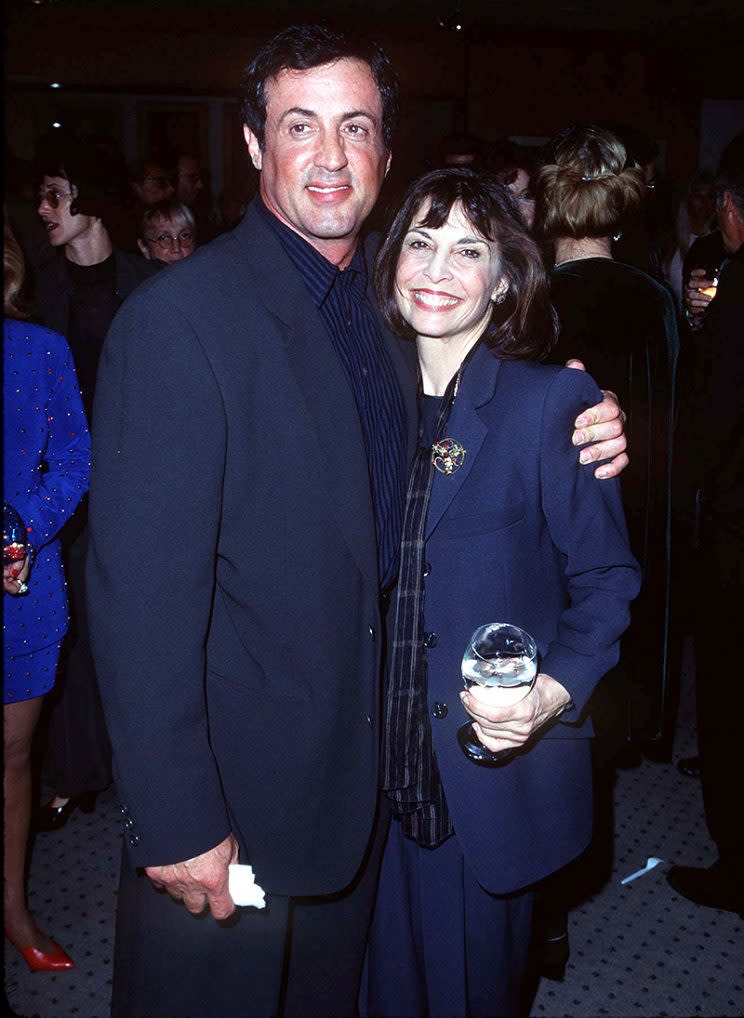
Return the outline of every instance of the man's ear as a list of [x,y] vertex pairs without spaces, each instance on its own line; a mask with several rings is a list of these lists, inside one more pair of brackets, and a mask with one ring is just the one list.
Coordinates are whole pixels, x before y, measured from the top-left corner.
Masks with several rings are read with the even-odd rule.
[[244,125],[243,132],[245,140],[252,163],[256,170],[260,171],[262,167],[262,151],[256,136],[247,125]]
[[137,241],[138,248],[147,260],[151,260],[151,255],[149,249],[145,243],[139,238]]

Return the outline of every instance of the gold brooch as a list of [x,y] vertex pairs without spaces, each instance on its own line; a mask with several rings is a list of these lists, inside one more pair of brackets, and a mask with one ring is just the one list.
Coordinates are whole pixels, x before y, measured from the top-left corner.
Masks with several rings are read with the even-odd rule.
[[450,438],[445,438],[433,444],[431,462],[435,469],[446,476],[450,475],[460,468],[464,461],[466,450],[459,442]]

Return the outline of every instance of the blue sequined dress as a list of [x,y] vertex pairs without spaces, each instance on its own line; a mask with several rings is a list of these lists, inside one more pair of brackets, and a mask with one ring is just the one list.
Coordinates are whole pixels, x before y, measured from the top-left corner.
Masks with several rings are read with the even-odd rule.
[[18,597],[3,594],[4,703],[12,703],[43,695],[53,687],[61,641],[68,627],[68,609],[58,533],[65,521],[70,517],[87,489],[90,463],[90,438],[70,350],[62,335],[24,321],[4,319],[4,502],[12,504],[30,530],[29,537],[34,555],[27,596]]

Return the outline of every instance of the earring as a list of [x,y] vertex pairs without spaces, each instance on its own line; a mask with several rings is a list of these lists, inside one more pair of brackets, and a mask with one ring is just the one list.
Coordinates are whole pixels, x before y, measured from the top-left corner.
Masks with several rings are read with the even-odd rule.
[[503,303],[506,297],[506,290],[504,290],[499,293],[491,298],[492,303],[499,304]]
[[615,243],[619,242],[622,238],[622,232],[619,231],[614,234],[612,238]]

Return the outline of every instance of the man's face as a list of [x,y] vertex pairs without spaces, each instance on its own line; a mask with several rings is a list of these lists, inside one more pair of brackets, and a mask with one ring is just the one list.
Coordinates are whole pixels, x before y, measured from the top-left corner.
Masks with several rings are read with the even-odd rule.
[[203,188],[199,165],[194,157],[181,155],[178,159],[178,167],[176,192],[178,200],[187,205],[191,206],[196,200],[199,193]]
[[174,188],[168,173],[162,165],[155,162],[146,162],[144,169],[144,175],[142,179],[132,182],[132,187],[137,198],[143,205],[148,206],[172,197],[174,193]]
[[740,214],[730,193],[725,191],[718,195],[716,203],[716,217],[726,252],[735,253],[744,241],[744,220]]
[[67,179],[57,176],[44,176],[40,190],[37,210],[47,234],[50,244],[54,247],[61,247],[78,238],[89,230],[94,221],[93,217],[80,214],[74,215],[70,214],[70,206],[77,192]]
[[377,199],[390,159],[383,142],[381,98],[369,66],[361,60],[346,58],[304,71],[284,70],[266,83],[267,106],[264,151],[248,127],[244,131],[252,161],[260,173],[260,194],[267,207],[284,223],[311,243],[324,256],[342,268],[353,256],[354,243],[362,225]]

